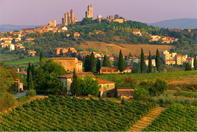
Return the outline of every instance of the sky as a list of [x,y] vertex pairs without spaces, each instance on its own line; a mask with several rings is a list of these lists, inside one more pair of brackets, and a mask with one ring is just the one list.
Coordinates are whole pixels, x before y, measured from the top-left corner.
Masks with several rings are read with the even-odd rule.
[[129,20],[142,22],[145,23],[152,23],[170,19],[191,18],[197,18],[197,0],[0,0],[0,24],[24,25],[45,25],[49,23],[49,20],[56,20],[58,25],[60,24],[65,12],[69,12],[73,8],[75,17],[77,17],[80,22],[85,16],[85,11],[87,11],[87,6],[92,3],[93,7],[93,17],[97,19],[97,15],[101,15],[106,18],[108,16],[117,14]]

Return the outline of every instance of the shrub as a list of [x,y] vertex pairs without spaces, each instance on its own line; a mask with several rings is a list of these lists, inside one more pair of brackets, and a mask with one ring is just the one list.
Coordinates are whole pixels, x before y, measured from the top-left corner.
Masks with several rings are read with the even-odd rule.
[[0,98],[0,110],[6,109],[15,105],[16,101],[16,97],[15,99],[14,95],[11,94],[7,92]]
[[179,92],[182,90],[178,87],[175,87],[175,89],[178,93]]
[[32,96],[32,97],[36,95],[36,91],[34,90],[29,90],[28,92],[27,90],[26,96]]

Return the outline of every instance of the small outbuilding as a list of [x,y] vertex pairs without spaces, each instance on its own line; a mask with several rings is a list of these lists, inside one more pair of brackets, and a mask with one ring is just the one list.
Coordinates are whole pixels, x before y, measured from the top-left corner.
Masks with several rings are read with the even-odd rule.
[[117,88],[117,97],[125,99],[133,99],[134,97],[134,91],[136,91],[132,88]]

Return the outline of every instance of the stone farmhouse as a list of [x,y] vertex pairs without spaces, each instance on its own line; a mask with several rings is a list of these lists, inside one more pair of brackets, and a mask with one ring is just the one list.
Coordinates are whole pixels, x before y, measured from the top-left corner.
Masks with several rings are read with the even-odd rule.
[[[156,66],[155,59],[152,59],[152,66]],[[145,63],[147,67],[149,63],[149,59],[145,59]]]
[[56,49],[52,50],[52,54],[55,55],[59,55],[61,53],[61,49],[63,54],[70,53],[76,53],[77,55],[77,50],[74,48],[70,47],[65,49],[66,48],[57,47],[59,48],[54,48]]
[[74,68],[78,74],[78,72],[83,72],[83,62],[78,60],[76,57],[52,57],[54,58],[49,58],[51,59],[55,62],[59,63],[64,67],[67,72],[73,72]]
[[[79,77],[83,77],[82,78],[84,77],[91,76],[94,78],[92,79],[97,79],[99,83],[100,90],[99,91],[99,97],[105,97],[109,96],[114,97],[115,95],[115,82],[105,80],[97,78],[90,72],[80,72],[75,74]],[[60,79],[63,85],[63,86],[67,88],[67,94],[70,94],[68,95],[73,94],[70,91],[70,89],[73,77],[73,73],[69,74],[59,76]]]
[[17,78],[16,80],[15,78],[14,87],[12,87],[12,90],[18,92],[22,91],[23,89],[23,83],[20,82],[20,79]]
[[27,50],[28,54],[28,56],[35,56],[36,52],[37,51],[31,50]]

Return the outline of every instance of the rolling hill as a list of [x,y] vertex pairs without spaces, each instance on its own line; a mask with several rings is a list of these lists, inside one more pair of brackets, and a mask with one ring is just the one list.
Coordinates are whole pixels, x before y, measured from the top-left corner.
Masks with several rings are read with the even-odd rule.
[[184,18],[182,19],[176,19],[166,20],[154,23],[148,23],[148,25],[151,25],[155,27],[158,26],[161,28],[169,28],[174,29],[172,28],[183,29],[190,29],[197,28],[197,18],[191,19],[193,18]]

